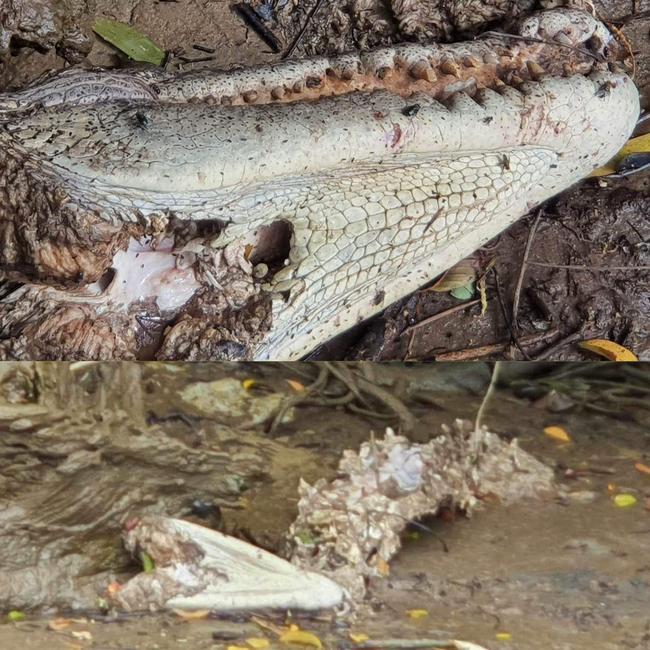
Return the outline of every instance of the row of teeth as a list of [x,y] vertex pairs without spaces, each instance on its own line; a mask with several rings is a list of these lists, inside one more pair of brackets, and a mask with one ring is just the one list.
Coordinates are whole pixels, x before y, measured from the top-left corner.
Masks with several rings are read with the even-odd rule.
[[[309,91],[317,91],[325,86],[327,77],[352,82],[357,79],[363,87],[365,74],[357,68],[346,67],[342,69],[328,68],[323,76],[311,75],[283,85],[276,85],[270,88],[261,85],[256,89],[243,90],[237,95],[213,93],[205,97],[189,97],[188,102],[204,102],[211,104],[231,105],[237,103],[253,104],[263,101],[278,101],[294,99],[300,99],[300,95],[314,95]],[[441,85],[440,92],[445,96],[461,90],[472,93],[477,87],[477,81],[470,72],[481,67],[486,63],[468,55],[462,59],[461,64],[452,59],[443,60],[436,67],[427,61],[421,60],[411,64],[408,68],[400,64],[393,67],[382,65],[376,68],[371,74],[381,83],[387,81],[390,75],[406,70],[413,81],[422,81],[432,85],[445,77],[448,83]],[[520,68],[505,70],[494,60],[490,60],[489,65],[494,66],[494,72],[490,77],[490,87],[497,89],[505,85],[517,86],[527,81],[537,81],[549,73],[537,62],[529,60]],[[565,77],[575,72],[567,67],[564,71]],[[426,92],[426,87],[421,87],[416,90]]]

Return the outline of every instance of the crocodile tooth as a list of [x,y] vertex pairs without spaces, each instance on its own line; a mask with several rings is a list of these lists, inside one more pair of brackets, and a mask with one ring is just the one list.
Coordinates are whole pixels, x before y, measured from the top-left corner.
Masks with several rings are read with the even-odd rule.
[[434,83],[437,78],[435,73],[431,66],[426,62],[420,61],[410,66],[409,71],[410,75],[417,79],[422,79],[427,81],[430,83]]
[[483,60],[485,64],[493,65],[497,65],[499,62],[499,60],[496,54],[492,52],[487,52],[483,54]]
[[536,81],[543,77],[545,74],[545,70],[537,63],[533,61],[527,61],[527,68],[531,78]]
[[440,69],[443,73],[454,76],[460,78],[461,74],[461,70],[457,63],[451,59],[445,59],[440,64]]
[[467,55],[463,57],[462,62],[464,66],[472,68],[479,68],[481,65],[481,61],[476,57],[471,55]]

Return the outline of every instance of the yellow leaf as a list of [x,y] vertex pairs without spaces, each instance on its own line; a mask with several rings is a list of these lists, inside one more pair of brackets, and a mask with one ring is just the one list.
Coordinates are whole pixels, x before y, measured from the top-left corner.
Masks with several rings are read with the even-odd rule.
[[410,618],[415,620],[423,618],[428,616],[428,611],[424,609],[410,609],[412,610],[407,610],[406,613]]
[[63,618],[56,618],[49,621],[47,626],[49,630],[58,631],[65,629],[75,622],[73,619]]
[[228,647],[227,645],[227,650],[249,650],[249,648],[245,646],[229,645]]
[[496,639],[500,641],[509,641],[512,639],[512,635],[510,633],[506,632],[500,632],[496,634]]
[[246,379],[242,381],[242,385],[245,390],[250,390],[256,383],[256,381],[252,379]]
[[481,304],[481,317],[486,313],[488,307],[488,303],[486,289],[486,275],[483,275],[478,281],[477,285],[479,292]]
[[377,569],[380,575],[386,577],[390,575],[390,567],[388,563],[383,558],[379,557],[376,563]]
[[426,291],[441,292],[445,292],[464,287],[474,280],[476,274],[474,266],[474,259],[470,257],[460,261],[454,266],[444,273],[442,277],[431,287]]
[[268,647],[270,644],[268,640],[265,638],[252,637],[245,640],[248,645],[256,650],[261,650]]
[[637,502],[637,498],[630,494],[619,494],[614,497],[614,501],[615,505],[621,508],[624,508],[634,506]]
[[289,386],[296,392],[304,392],[305,390],[305,386],[301,383],[295,380],[289,379],[285,380]]
[[593,177],[604,176],[617,172],[618,164],[627,156],[634,153],[641,153],[650,152],[650,134],[645,134],[634,138],[630,139],[616,155],[613,159],[609,161],[606,165],[595,170],[589,175]]
[[650,475],[650,467],[640,462],[636,462],[634,467],[638,472]]
[[369,640],[370,637],[368,635],[361,633],[356,634],[352,633],[348,633],[351,640],[355,643],[362,643]]
[[319,649],[322,648],[322,644],[319,638],[315,635],[309,632],[297,629],[290,629],[282,634],[279,639],[281,643],[294,644],[298,644],[315,647]]
[[571,439],[569,435],[566,430],[561,427],[557,426],[551,426],[544,428],[544,432],[547,436],[556,441],[561,442],[571,442]]
[[611,341],[603,339],[595,339],[579,343],[580,348],[593,352],[613,361],[638,361],[636,355],[624,347]]
[[10,610],[7,615],[7,620],[10,622],[18,622],[22,621],[26,619],[26,615],[22,611],[18,610]]
[[176,609],[171,610],[178,616],[186,620],[198,620],[207,618],[210,614],[210,610],[202,610],[188,611]]

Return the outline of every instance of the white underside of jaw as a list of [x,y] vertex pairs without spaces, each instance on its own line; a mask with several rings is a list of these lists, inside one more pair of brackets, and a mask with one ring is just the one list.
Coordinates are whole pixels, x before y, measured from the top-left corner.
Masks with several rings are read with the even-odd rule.
[[[320,574],[301,569],[281,558],[243,541],[183,520],[156,516],[148,516],[142,518],[135,528],[125,534],[128,548],[140,548],[150,554],[156,563],[155,549],[163,549],[161,564],[151,573],[140,574],[127,583],[117,594],[118,603],[127,609],[147,609],[150,604],[173,609],[229,611],[272,608],[314,610],[337,607],[342,604],[346,596],[345,590],[333,581]],[[149,539],[155,539],[155,547],[148,547]],[[191,545],[193,549],[190,553],[183,552]]]

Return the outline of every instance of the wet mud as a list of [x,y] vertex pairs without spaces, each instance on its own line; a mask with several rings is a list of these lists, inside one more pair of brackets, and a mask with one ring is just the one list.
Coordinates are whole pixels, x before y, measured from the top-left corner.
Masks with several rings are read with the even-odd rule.
[[[14,522],[5,534],[3,566],[29,565],[27,554],[40,552],[42,570],[70,568],[85,577],[68,585],[77,595],[77,610],[70,610],[74,595],[26,609],[26,621],[0,625],[1,647],[79,647],[168,649],[180,647],[211,648],[242,644],[247,637],[266,636],[274,644],[278,637],[245,617],[188,621],[176,615],[138,616],[100,612],[94,591],[111,579],[121,580],[137,571],[120,545],[118,520],[122,509],[165,513],[194,518],[192,501],[221,499],[220,517],[202,521],[276,551],[295,514],[298,479],[333,478],[342,450],[357,447],[388,424],[400,425],[379,407],[374,415],[314,404],[296,404],[272,433],[268,431],[268,415],[285,379],[308,383],[308,365],[202,364],[180,367],[170,364],[147,364],[141,378],[144,400],[125,399],[119,406],[132,414],[127,420],[97,419],[112,394],[97,392],[96,364],[85,365],[84,393],[68,389],[56,396],[43,380],[34,398],[28,363],[26,376],[3,377],[3,492],[10,496],[0,511],[6,523],[9,510],[14,509]],[[462,638],[489,648],[643,649],[648,642],[650,573],[646,554],[650,531],[650,479],[634,463],[650,464],[649,413],[645,404],[621,397],[614,417],[605,413],[606,366],[590,375],[579,368],[541,384],[524,366],[509,366],[484,418],[487,426],[507,440],[517,436],[522,448],[553,469],[561,494],[509,506],[487,499],[471,518],[448,511],[408,529],[387,576],[370,582],[367,604],[352,621],[323,616],[297,618],[297,624],[318,634],[327,645],[349,646],[349,630],[376,638]],[[440,425],[458,417],[473,418],[490,375],[483,363],[429,366],[389,366],[377,375],[379,385],[392,386],[416,418],[409,438],[425,443],[438,433]],[[211,407],[214,402],[226,403],[245,378],[259,382],[255,397],[237,397],[244,411]],[[62,417],[56,406],[64,398],[76,404],[87,401],[85,419]],[[564,426],[573,441],[562,445],[541,433],[549,425]],[[91,442],[103,455],[100,463],[92,465],[92,453],[79,454],[79,441]],[[83,620],[57,630],[47,628],[52,620],[60,616]],[[617,494],[634,495],[636,505],[620,509],[613,500]],[[197,399],[197,395],[218,395],[215,382],[232,387],[216,400]],[[406,614],[410,609],[427,609],[427,616],[414,620]],[[71,488],[80,497],[59,508]],[[126,381],[126,377],[107,375],[104,384]],[[247,476],[248,485],[227,479],[237,474]],[[28,449],[38,441],[42,442],[35,458]],[[36,535],[27,543],[13,544],[27,534]],[[15,509],[23,509],[23,525],[15,517]],[[223,453],[207,459],[218,443]],[[203,467],[195,466],[199,453],[206,457]],[[511,634],[511,640],[498,640],[496,634]],[[108,442],[102,442],[103,430],[110,430]],[[9,417],[19,407],[23,417]]]

